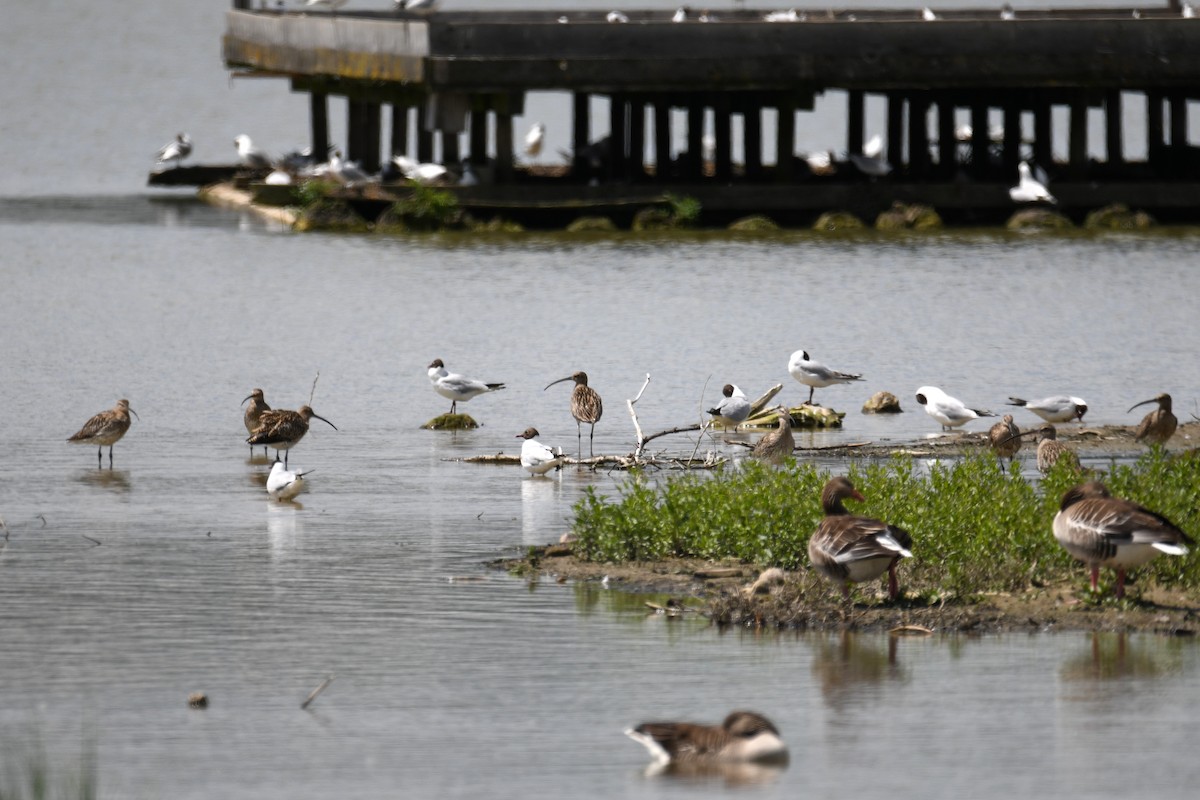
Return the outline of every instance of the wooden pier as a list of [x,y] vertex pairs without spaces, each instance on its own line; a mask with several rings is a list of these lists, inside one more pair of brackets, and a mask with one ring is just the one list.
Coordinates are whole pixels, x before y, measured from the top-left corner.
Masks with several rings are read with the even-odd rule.
[[[822,211],[841,208],[869,218],[899,201],[932,205],[949,221],[1001,220],[1015,209],[1008,193],[1023,158],[1047,170],[1061,210],[1075,216],[1118,201],[1168,220],[1200,220],[1200,149],[1188,143],[1188,102],[1200,98],[1200,19],[1185,18],[1177,8],[1018,11],[1015,20],[1000,20],[999,11],[939,11],[937,20],[923,21],[920,11],[809,12],[802,22],[766,22],[762,10],[723,11],[718,22],[672,22],[673,11],[627,12],[629,23],[608,23],[604,11],[442,12],[410,18],[387,12],[293,13],[249,10],[247,0],[234,0],[223,42],[224,62],[236,75],[277,76],[310,97],[313,152],[327,152],[329,98],[344,98],[348,125],[347,157],[373,172],[397,153],[450,165],[466,160],[487,180],[461,192],[475,203],[495,206],[682,195],[697,197],[714,220],[758,212],[784,223],[804,222]],[[523,113],[526,92],[561,92],[571,108],[573,161],[551,177],[521,167],[515,154],[513,117]],[[845,93],[845,127],[834,175],[817,175],[795,152],[796,134],[818,95]],[[886,105],[883,155],[891,170],[886,176],[866,176],[847,161],[864,150],[867,101],[877,97]],[[1123,116],[1127,109],[1145,109],[1146,152],[1135,159],[1126,153]],[[1066,109],[1067,159],[1054,160],[1055,108]],[[1088,140],[1089,111],[1103,118],[1103,161],[1088,155],[1102,148]],[[592,96],[609,100],[606,126],[590,118]],[[684,111],[686,147],[672,153],[678,109]],[[775,152],[764,153],[764,120],[774,125]],[[706,120],[716,140],[710,158],[701,154]],[[733,119],[740,118],[742,152],[734,152]],[[966,114],[971,132],[964,140],[956,123]]]

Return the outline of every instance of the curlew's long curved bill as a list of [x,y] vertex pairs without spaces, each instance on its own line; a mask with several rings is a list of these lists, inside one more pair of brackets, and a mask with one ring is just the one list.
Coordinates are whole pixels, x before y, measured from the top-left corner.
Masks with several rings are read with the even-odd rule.
[[338,430],[336,426],[331,422],[323,417],[312,412],[311,416],[318,419],[324,421],[336,430]]
[[254,396],[253,392],[252,394],[243,399],[239,405],[243,405],[249,400],[254,397]]
[[1133,409],[1147,404],[1154,403],[1158,403],[1158,398],[1156,397],[1138,403],[1128,409],[1126,413],[1131,413]]
[[555,381],[547,385],[544,389],[545,392],[549,387],[560,383],[574,380],[574,375],[572,375]]
[[1038,434],[1041,429],[1030,429],[1014,435],[1009,436],[999,442],[998,445],[1002,446],[1015,439],[1023,438],[1024,437]]

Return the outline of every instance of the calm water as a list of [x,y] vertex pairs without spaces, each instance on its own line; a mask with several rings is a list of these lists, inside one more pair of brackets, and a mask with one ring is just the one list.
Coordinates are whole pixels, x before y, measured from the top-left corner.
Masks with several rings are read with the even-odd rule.
[[[620,479],[569,470],[553,480],[523,479],[518,469],[461,464],[447,459],[517,449],[516,433],[534,424],[546,440],[572,447],[567,385],[541,391],[547,382],[584,368],[607,402],[596,451],[628,453],[634,432],[623,402],[653,377],[637,411],[647,432],[692,422],[729,379],[755,394],[778,382],[793,403],[803,395],[784,367],[796,347],[870,380],[817,395],[850,413],[844,430],[798,436],[801,445],[920,436],[934,429],[923,413],[884,419],[854,413],[869,392],[888,388],[910,406],[914,388],[932,382],[975,404],[1069,390],[1090,400],[1089,422],[1129,422],[1128,405],[1166,390],[1186,412],[1200,393],[1192,347],[1197,338],[1193,233],[1061,240],[988,234],[832,242],[801,236],[765,242],[725,238],[573,240],[293,236],[234,213],[140,192],[149,154],[183,124],[211,143],[257,126],[302,140],[303,103],[274,84],[227,85],[215,56],[224,2],[129,3],[133,29],[97,3],[9,9],[0,64],[44,62],[36,80],[6,84],[10,102],[0,129],[33,157],[0,174],[0,326],[5,360],[0,392],[10,423],[0,435],[0,513],[11,531],[0,556],[0,749],[0,787],[28,741],[42,741],[58,774],[78,768],[81,748],[95,751],[103,797],[504,797],[757,795],[985,797],[1190,797],[1199,771],[1186,745],[1196,739],[1197,645],[1153,636],[1017,635],[981,639],[723,634],[698,622],[647,617],[639,600],[592,585],[527,584],[487,569],[484,562],[559,537],[584,486]],[[716,721],[733,707],[760,708],[777,722],[793,751],[785,772],[646,778],[644,752],[619,731],[653,716]],[[340,430],[318,423],[292,455],[292,467],[316,470],[299,507],[270,504],[262,487],[267,464],[248,459],[238,402],[258,385],[275,406],[311,404]],[[419,431],[420,423],[447,409],[423,374],[431,359],[509,387],[465,406],[485,427],[459,435]],[[121,396],[139,413],[110,470],[95,470],[94,452],[62,440]],[[33,49],[51,29],[79,54],[75,65]],[[49,96],[76,99],[69,137]],[[298,704],[329,674],[337,678],[306,713]],[[190,691],[208,692],[208,711],[187,709]],[[225,156],[223,147],[200,145],[201,161]]]

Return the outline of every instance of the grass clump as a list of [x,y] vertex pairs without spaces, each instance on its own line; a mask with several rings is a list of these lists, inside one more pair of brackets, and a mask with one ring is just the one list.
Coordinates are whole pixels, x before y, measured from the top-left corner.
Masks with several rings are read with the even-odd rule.
[[461,223],[461,213],[456,196],[452,192],[410,182],[410,194],[393,205],[392,213],[402,219],[409,229],[423,231],[433,231],[456,227]]
[[[964,597],[988,591],[1016,591],[1054,581],[1084,577],[1084,571],[1054,540],[1050,526],[1065,490],[1084,480],[1064,463],[1038,482],[1027,481],[1016,466],[1004,467],[988,454],[951,462],[935,462],[927,466],[901,456],[885,462],[852,465],[848,474],[867,502],[848,504],[851,513],[883,519],[911,531],[914,557],[903,561],[902,579],[908,591],[933,597]],[[576,554],[586,560],[611,562],[660,560],[670,558],[733,558],[760,566],[793,570],[808,566],[807,541],[823,515],[818,496],[829,475],[808,464],[792,462],[780,470],[748,462],[708,477],[685,475],[656,485],[634,477],[618,498],[607,498],[590,489],[575,507]],[[1114,467],[1105,479],[1114,496],[1126,497],[1168,517],[1186,532],[1200,534],[1200,457],[1193,454],[1172,457],[1156,449],[1131,466]],[[1200,587],[1200,563],[1193,557],[1157,559],[1144,569],[1158,583],[1188,588]]]

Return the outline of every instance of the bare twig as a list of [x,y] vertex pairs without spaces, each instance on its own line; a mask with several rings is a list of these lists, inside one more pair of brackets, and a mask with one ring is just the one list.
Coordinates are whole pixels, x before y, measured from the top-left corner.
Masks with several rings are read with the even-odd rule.
[[309,405],[312,405],[313,398],[315,394],[315,390],[320,374],[318,370],[314,379],[310,392],[310,396]]
[[83,538],[91,542],[96,546],[101,546],[102,542],[96,539],[85,534],[81,534],[82,538]]
[[303,711],[331,684],[334,679],[335,675],[330,675],[321,682],[307,697],[302,703],[300,707]]

